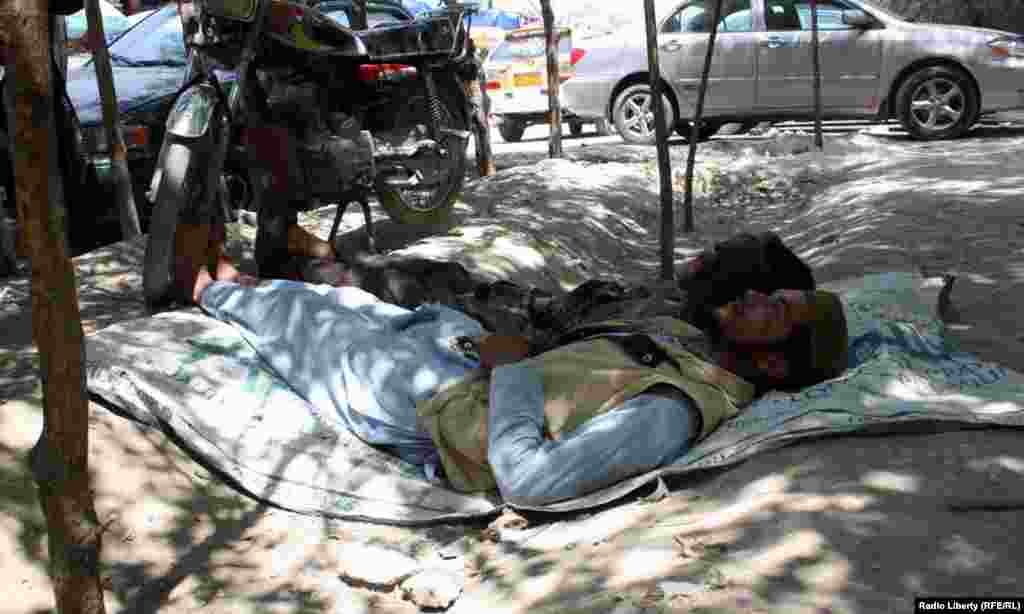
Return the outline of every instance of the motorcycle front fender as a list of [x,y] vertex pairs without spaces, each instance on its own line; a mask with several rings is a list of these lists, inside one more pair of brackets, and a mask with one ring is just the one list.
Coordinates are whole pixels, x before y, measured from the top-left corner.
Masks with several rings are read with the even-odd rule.
[[166,129],[168,133],[184,138],[194,139],[204,136],[208,130],[219,100],[216,90],[211,84],[203,83],[193,86],[182,92],[175,102],[166,121]]

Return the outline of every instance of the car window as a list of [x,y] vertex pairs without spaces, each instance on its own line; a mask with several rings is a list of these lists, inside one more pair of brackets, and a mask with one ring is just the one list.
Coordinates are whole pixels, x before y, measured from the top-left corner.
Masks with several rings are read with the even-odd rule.
[[[708,22],[711,18],[713,7],[711,3],[705,0],[696,0],[685,5],[675,12],[664,24],[662,28],[662,33],[705,33],[710,31]],[[724,0],[722,7],[722,17],[718,25],[718,32],[753,32],[753,19],[750,0]]]
[[108,47],[114,63],[146,65],[160,64],[173,65],[185,65],[185,50],[180,19],[174,6],[169,6],[144,19],[135,27],[130,30]]
[[[545,57],[545,37],[541,34],[534,36],[510,38],[501,43],[489,57],[489,61],[496,62],[504,62],[508,63],[526,61]],[[571,37],[562,35],[559,39],[559,54],[571,54]]]
[[[804,30],[808,31],[812,29],[810,3],[806,0],[766,0],[766,23],[768,31],[791,30]],[[818,27],[822,30],[844,30],[853,29],[853,26],[843,23],[843,10],[854,10],[858,8],[839,0],[820,0],[818,4]]]

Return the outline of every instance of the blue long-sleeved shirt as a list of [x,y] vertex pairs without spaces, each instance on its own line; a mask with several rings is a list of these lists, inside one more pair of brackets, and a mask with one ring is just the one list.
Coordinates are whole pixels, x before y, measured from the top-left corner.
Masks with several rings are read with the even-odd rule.
[[[331,412],[359,437],[370,444],[391,446],[400,457],[435,470],[439,460],[427,429],[417,421],[416,406],[479,366],[450,343],[458,336],[477,336],[484,332],[479,323],[460,312],[440,305],[425,305],[413,311],[389,304],[358,288],[339,288],[276,280],[254,288],[216,281],[201,295],[201,305],[208,314],[235,325],[264,361],[319,412]],[[544,439],[543,387],[540,374],[522,362],[497,368],[492,373],[489,419],[489,459],[503,498],[513,504],[535,506],[578,496],[667,463],[684,453],[698,429],[697,411],[690,400],[679,395],[641,394],[555,441]]]

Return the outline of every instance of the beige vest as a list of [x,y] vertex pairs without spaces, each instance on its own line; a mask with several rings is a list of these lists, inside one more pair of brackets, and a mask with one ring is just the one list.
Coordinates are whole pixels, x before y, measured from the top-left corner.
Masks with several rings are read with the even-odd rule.
[[[671,358],[655,367],[648,367],[634,360],[616,343],[606,338],[593,338],[557,348],[526,361],[542,373],[544,391],[545,436],[555,440],[577,428],[589,419],[609,411],[657,384],[667,384],[684,392],[694,399],[702,417],[701,438],[713,431],[723,420],[734,415],[753,398],[754,386],[732,374],[700,359],[691,352],[666,344],[657,344]],[[490,379],[482,370],[418,406],[420,421],[427,426],[438,450],[449,481],[458,490],[468,492],[494,489],[496,484],[487,459],[488,438],[487,427]],[[677,337],[698,337],[701,332],[682,321],[660,316],[643,322],[616,322],[634,332]]]

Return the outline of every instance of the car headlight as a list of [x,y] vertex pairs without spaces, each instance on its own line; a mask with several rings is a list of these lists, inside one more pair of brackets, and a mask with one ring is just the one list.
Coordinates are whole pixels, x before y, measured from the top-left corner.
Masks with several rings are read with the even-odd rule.
[[989,46],[994,60],[1004,60],[1012,58],[1024,60],[1024,38],[1018,37],[1001,37],[989,42]]

